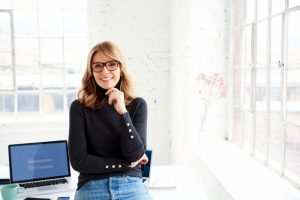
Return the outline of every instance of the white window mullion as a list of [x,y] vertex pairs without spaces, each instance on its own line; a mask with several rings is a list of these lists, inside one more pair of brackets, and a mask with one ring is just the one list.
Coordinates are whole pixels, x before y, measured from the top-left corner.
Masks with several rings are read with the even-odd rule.
[[[252,123],[252,135],[253,139],[252,146],[251,154],[254,155],[255,150],[256,138],[256,134],[255,130],[256,124],[256,74],[257,70],[256,61],[256,50],[257,44],[256,46],[257,39],[256,35],[257,31],[257,26],[256,22],[252,24],[252,33],[251,52],[251,72],[252,80],[251,78],[252,83],[251,96],[252,96],[251,101],[251,105]],[[256,6],[255,9],[256,11]],[[256,15],[255,18],[256,20]]]
[[266,117],[267,123],[266,146],[265,158],[264,163],[267,164],[268,162],[269,156],[270,138],[270,82],[271,76],[270,78],[271,68],[271,24],[272,0],[268,0],[268,9],[267,28],[267,58],[266,81],[267,79],[266,88],[266,96],[267,94],[266,105],[267,110]]
[[11,35],[11,42],[12,58],[11,56],[13,75],[13,82],[14,100],[14,114],[16,115],[18,112],[18,99],[17,101],[18,95],[17,91],[16,78],[16,73],[15,50],[15,44],[14,40],[15,34],[14,35],[13,15],[11,9],[9,12],[10,23]]
[[281,68],[281,94],[282,98],[281,103],[281,121],[283,124],[283,132],[284,130],[283,137],[283,156],[281,168],[281,174],[284,175],[286,159],[286,145],[287,137],[286,124],[282,122],[284,122],[286,118],[286,81],[285,66],[287,62],[287,31],[288,27],[286,21],[286,11],[288,7],[288,0],[286,0],[285,3],[285,10],[282,14],[282,30],[281,57],[281,63],[279,63]]

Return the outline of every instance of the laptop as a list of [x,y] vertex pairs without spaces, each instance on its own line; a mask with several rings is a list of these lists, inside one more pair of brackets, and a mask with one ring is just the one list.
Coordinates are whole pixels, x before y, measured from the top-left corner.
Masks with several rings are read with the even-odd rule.
[[9,156],[10,182],[19,184],[24,189],[23,193],[19,194],[18,197],[29,197],[44,194],[51,194],[57,192],[69,191],[76,189],[76,184],[72,184],[70,181],[71,177],[68,153],[67,142],[66,140],[59,140],[61,141],[40,142],[36,143],[14,144],[8,145]]
[[148,158],[148,162],[144,165],[141,165],[142,175],[142,179],[144,184],[148,187],[150,183],[150,172],[151,168],[152,154],[152,150],[146,150],[146,152],[145,153]]

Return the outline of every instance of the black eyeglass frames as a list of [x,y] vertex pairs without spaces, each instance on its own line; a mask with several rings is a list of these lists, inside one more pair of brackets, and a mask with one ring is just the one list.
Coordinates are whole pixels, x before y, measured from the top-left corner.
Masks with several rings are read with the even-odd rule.
[[110,61],[103,63],[97,62],[92,64],[92,68],[94,72],[102,72],[104,68],[105,66],[108,71],[112,71],[116,70],[119,66],[120,62],[118,61]]

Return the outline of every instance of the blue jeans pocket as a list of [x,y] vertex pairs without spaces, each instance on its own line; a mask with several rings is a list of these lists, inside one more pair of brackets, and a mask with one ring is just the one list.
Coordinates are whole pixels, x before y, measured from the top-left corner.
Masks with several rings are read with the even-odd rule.
[[143,180],[139,177],[125,176],[127,182],[140,182]]

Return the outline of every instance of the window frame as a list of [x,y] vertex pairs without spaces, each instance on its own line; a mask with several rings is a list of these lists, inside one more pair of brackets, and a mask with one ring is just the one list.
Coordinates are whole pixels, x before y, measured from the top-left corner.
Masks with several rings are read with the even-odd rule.
[[[241,82],[240,93],[232,95],[232,102],[236,102],[234,98],[240,99],[240,106],[233,103],[231,107],[233,113],[239,112],[241,116],[241,131],[238,133],[232,133],[239,141],[234,140],[233,143],[237,145],[242,149],[248,152],[262,162],[271,166],[281,174],[286,176],[293,181],[300,185],[300,175],[293,176],[288,172],[286,167],[287,145],[287,126],[292,126],[299,129],[300,128],[300,124],[295,124],[287,119],[287,71],[296,68],[293,66],[289,66],[287,61],[288,55],[288,49],[287,45],[288,41],[287,30],[288,32],[287,15],[293,12],[300,12],[300,5],[290,8],[289,7],[289,0],[285,0],[285,6],[282,11],[272,14],[272,10],[271,6],[272,0],[268,0],[268,6],[267,8],[268,14],[267,18],[257,19],[257,12],[259,0],[253,0],[254,6],[254,20],[246,22],[247,8],[247,0],[233,0],[233,18],[234,20],[232,28],[232,56],[233,64],[230,70],[231,75],[235,78],[235,72],[240,69],[240,76]],[[266,69],[265,85],[266,87],[266,111],[265,118],[267,122],[265,135],[267,144],[266,145],[266,149],[261,156],[257,150],[258,148],[257,143],[261,141],[257,138],[256,125],[256,118],[258,114],[256,106],[256,93],[257,87],[256,82],[258,70]],[[272,166],[269,153],[271,136],[270,133],[271,128],[269,124],[272,122],[280,123],[284,129],[282,139],[283,145],[281,157],[283,162],[279,163],[280,167],[276,168]],[[271,95],[271,73],[276,71],[276,70],[280,69],[281,79],[279,89],[279,93],[282,97],[280,100],[280,114],[281,112],[280,120],[272,118],[270,109]],[[281,57],[275,69],[273,63],[271,63],[271,53],[272,45],[271,41],[272,33],[271,31],[272,27],[272,20],[280,15],[281,18]],[[257,24],[266,20],[267,24],[267,52],[266,65],[262,67],[258,65],[256,58],[257,52]],[[245,71],[250,70],[252,71],[248,73],[253,77],[250,78],[251,92],[250,91],[251,97],[250,107],[244,107],[245,81]],[[245,115],[249,115],[253,114],[252,121],[252,126],[250,131],[252,135],[252,140],[250,144],[245,143],[250,135],[244,135],[249,131],[249,127],[245,128]],[[239,32],[244,32],[249,25],[251,28],[251,42],[247,44],[252,46],[247,48],[244,34],[241,36],[234,33]],[[235,65],[236,53],[236,48],[243,49],[239,56],[243,59],[240,67]],[[246,51],[243,50],[251,47],[250,54],[251,62],[249,67],[244,58],[250,55],[244,55]],[[296,69],[300,70],[300,64]],[[236,137],[239,133],[241,137]],[[252,144],[252,149],[248,146]],[[237,87],[233,85],[232,87]]]
[[[83,68],[85,65],[85,60],[81,59],[78,63],[78,59],[75,59],[75,63],[65,60],[65,56],[69,56],[70,61],[70,54],[65,55],[65,52],[73,46],[69,46],[64,41],[69,39],[71,41],[76,40],[85,47],[84,52],[87,52],[87,27],[79,29],[80,31],[70,35],[70,31],[65,34],[63,30],[61,36],[48,36],[46,37],[40,34],[39,27],[39,21],[40,13],[44,11],[49,11],[49,9],[38,8],[38,1],[36,3],[37,8],[12,8],[12,6],[6,9],[0,9],[0,13],[9,13],[11,53],[11,66],[3,66],[12,68],[13,83],[12,88],[6,89],[0,87],[0,93],[2,97],[3,109],[0,113],[0,115],[9,116],[21,115],[29,113],[21,111],[18,107],[18,95],[26,93],[30,96],[33,90],[35,94],[38,93],[38,105],[28,104],[29,111],[32,115],[35,113],[39,115],[50,114],[54,112],[57,114],[61,114],[65,115],[68,111],[70,102],[70,93],[74,93],[74,100],[77,91],[80,85],[80,79],[77,84],[72,80],[71,76],[81,74],[83,74]],[[55,63],[45,64],[41,63],[41,39],[49,39],[56,38],[61,43],[62,59],[59,64],[61,69],[60,75],[62,78],[63,84],[59,90],[59,94],[63,94],[63,108],[58,111],[54,110],[49,112],[47,111],[43,111],[43,104],[42,99],[44,94],[52,93],[58,91],[56,88],[48,89],[41,85],[42,83],[43,70],[49,67],[55,68]],[[36,64],[17,64],[16,59],[16,47],[15,40],[20,39],[25,39],[30,38],[37,39],[38,43],[38,63]],[[38,35],[34,36],[17,36],[14,29],[14,11],[26,11],[24,12],[36,11],[36,18],[33,19],[37,22]],[[32,89],[25,87],[28,89],[21,89],[22,85],[17,86],[17,67],[20,66],[23,68],[30,67],[34,68],[34,65],[37,67],[38,82],[37,89]],[[62,14],[57,17],[59,17],[63,26],[65,22],[68,22],[69,18],[70,12],[77,13],[83,10],[83,7],[65,8],[63,2],[61,2],[61,7],[50,9],[50,11],[59,12]],[[13,95],[14,101],[12,110],[7,110],[5,106],[6,105],[5,101],[6,95]],[[31,106],[38,106],[38,112],[36,109],[30,110]],[[73,72],[69,72],[70,66],[75,67]],[[26,73],[32,74],[30,68]],[[87,18],[82,22],[85,23]],[[68,20],[64,17],[69,17]],[[79,32],[83,30],[85,32]],[[74,82],[76,85],[74,88]]]

